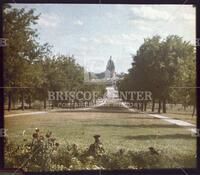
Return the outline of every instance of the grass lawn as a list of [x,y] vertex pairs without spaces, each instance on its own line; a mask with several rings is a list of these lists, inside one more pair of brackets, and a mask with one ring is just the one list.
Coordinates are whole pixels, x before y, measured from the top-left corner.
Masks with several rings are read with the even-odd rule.
[[[8,136],[10,140],[19,143],[23,141],[23,130],[26,131],[24,137],[30,140],[31,136],[37,126],[42,132],[52,131],[57,140],[61,145],[67,142],[71,144],[74,143],[83,149],[88,148],[90,144],[94,142],[93,135],[97,134],[101,135],[101,140],[104,146],[105,150],[113,152],[121,149],[136,151],[144,150],[148,151],[148,147],[153,147],[158,151],[167,153],[172,159],[172,161],[185,155],[196,155],[196,138],[191,136],[191,133],[185,128],[170,124],[159,119],[148,116],[144,114],[122,113],[111,113],[77,112],[49,112],[51,113],[34,115],[10,117],[5,117],[5,126],[8,130]],[[195,156],[194,158],[194,162],[187,165],[190,167],[195,167]]]

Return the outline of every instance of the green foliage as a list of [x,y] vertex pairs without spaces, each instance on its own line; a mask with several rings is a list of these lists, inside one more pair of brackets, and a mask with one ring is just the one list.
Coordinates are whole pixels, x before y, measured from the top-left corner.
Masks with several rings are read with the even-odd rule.
[[84,71],[82,67],[76,63],[74,58],[67,56],[63,55],[53,56],[51,52],[51,48],[48,44],[40,45],[37,41],[38,34],[36,29],[34,29],[34,25],[36,25],[40,15],[35,15],[34,10],[29,10],[12,8],[8,5],[4,5],[4,28],[3,30],[5,38],[8,38],[8,47],[5,48],[4,52],[5,56],[4,67],[4,85],[9,88],[5,88],[5,93],[8,98],[4,98],[8,101],[8,109],[10,110],[12,106],[11,102],[21,101],[21,108],[24,109],[25,107],[24,102],[28,103],[30,108],[32,108],[32,103],[36,100],[44,101],[44,108],[46,108],[47,92],[50,91],[76,91],[80,90],[99,91],[99,96],[102,96],[105,91],[105,87],[101,85],[92,85],[89,87],[83,84],[84,78]]
[[140,47],[135,56],[133,56],[134,62],[133,60],[132,66],[125,78],[118,83],[118,87],[120,91],[135,90],[147,90],[152,92],[154,100],[156,99],[163,102],[163,105],[166,105],[166,100],[170,101],[172,99],[177,102],[184,104],[185,102],[188,106],[190,104],[195,105],[195,93],[194,89],[188,88],[181,90],[173,89],[173,87],[195,87],[195,74],[196,70],[195,65],[195,54],[193,45],[188,42],[182,40],[182,38],[176,35],[171,35],[162,41],[160,36],[153,36],[155,37],[145,39],[143,44]]
[[[4,58],[5,56],[4,65],[4,86],[9,87],[5,89],[5,93],[9,96],[9,102],[10,104],[12,99],[20,99],[16,94],[21,94],[20,100],[24,102],[24,92],[30,100],[33,95],[34,91],[33,89],[41,83],[41,72],[39,64],[40,60],[49,54],[50,50],[49,44],[40,45],[36,40],[38,35],[36,30],[33,26],[38,22],[35,22],[39,19],[39,15],[35,15],[34,10],[29,10],[12,8],[8,5],[4,5],[4,16],[3,20],[4,25],[3,32],[5,38],[8,38],[8,47],[5,47],[4,52]],[[21,87],[14,89],[11,87]],[[11,103],[8,108],[11,109]],[[31,87],[28,89],[25,87]]]
[[63,145],[59,144],[53,136],[52,132],[47,132],[45,136],[40,130],[36,128],[36,131],[32,135],[32,139],[28,140],[24,139],[20,145],[14,144],[7,139],[5,145],[5,164],[7,168],[14,167],[21,168],[27,171],[55,171],[76,170],[89,169],[87,170],[98,169],[137,169],[164,168],[195,167],[195,155],[189,154],[180,156],[176,155],[171,158],[167,151],[163,150],[157,150],[157,154],[152,153],[148,150],[132,151],[128,151],[124,149],[120,149],[116,152],[104,151],[102,153],[103,145],[98,147],[99,151],[95,150],[93,153],[91,149],[92,143],[88,149],[81,149],[75,144],[71,144],[63,143]]

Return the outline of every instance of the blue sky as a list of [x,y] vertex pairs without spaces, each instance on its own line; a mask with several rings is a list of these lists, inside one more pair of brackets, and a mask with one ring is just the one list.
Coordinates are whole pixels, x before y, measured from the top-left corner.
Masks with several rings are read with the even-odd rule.
[[39,42],[43,43],[47,42],[54,47],[52,50],[54,54],[60,54],[73,55],[78,63],[86,68],[86,70],[94,72],[100,72],[105,70],[106,64],[110,56],[113,58],[117,73],[126,72],[131,66],[132,59],[131,54],[135,54],[139,47],[143,42],[145,37],[151,37],[154,35],[159,35],[163,38],[171,34],[176,34],[180,36],[185,40],[195,43],[195,9],[190,5],[108,5],[92,5],[62,4],[58,5],[48,4],[15,4],[14,7],[18,8],[35,9],[36,14],[41,14],[36,27],[39,33]]

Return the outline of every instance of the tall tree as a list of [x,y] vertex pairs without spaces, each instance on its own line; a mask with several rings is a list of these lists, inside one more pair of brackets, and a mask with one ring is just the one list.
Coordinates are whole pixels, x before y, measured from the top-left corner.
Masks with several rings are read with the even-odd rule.
[[[36,24],[39,16],[34,14],[34,10],[25,11],[25,9],[19,9],[13,8],[9,5],[4,5],[3,16],[4,14],[3,22],[4,26],[3,27],[3,31],[4,37],[8,39],[8,45],[4,51],[4,85],[8,88],[4,90],[8,96],[8,109],[11,110],[11,104],[13,93],[15,92],[21,93],[22,110],[24,107],[24,96],[26,91],[25,89],[32,86],[32,82],[36,80],[36,71],[32,72],[36,68],[32,65],[40,58],[41,52],[41,47],[36,40],[38,35],[36,30],[32,26]],[[15,88],[15,90],[12,89]]]
[[[161,36],[153,36],[155,37],[145,39],[143,44],[140,47],[136,54],[133,58],[133,62],[132,67],[129,72],[125,77],[119,84],[119,90],[125,90],[129,89],[134,90],[147,90],[151,91],[153,95],[152,106],[152,111],[154,111],[155,102],[157,99],[158,105],[158,112],[161,112],[161,106],[163,112],[166,113],[166,104],[169,99],[172,98],[172,94],[177,95],[176,93],[170,89],[174,86],[193,85],[194,87],[195,81],[195,64],[194,47],[188,42],[182,40],[182,38],[176,35],[169,35],[165,40],[161,40]],[[179,96],[183,96],[187,99],[188,103],[192,103],[195,109],[195,94],[194,89],[188,89],[182,94],[178,93]],[[182,103],[184,101],[181,97]]]

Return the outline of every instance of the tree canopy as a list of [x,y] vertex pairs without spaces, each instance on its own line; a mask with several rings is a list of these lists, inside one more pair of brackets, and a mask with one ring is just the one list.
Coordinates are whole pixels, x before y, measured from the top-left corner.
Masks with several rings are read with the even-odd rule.
[[195,57],[194,46],[188,42],[185,41],[180,37],[176,35],[171,35],[162,40],[160,36],[153,36],[152,38],[148,38],[144,39],[144,43],[141,45],[133,59],[132,67],[129,71],[125,78],[118,83],[119,87],[119,90],[125,91],[130,90],[147,90],[152,92],[153,96],[153,101],[158,100],[159,104],[158,112],[160,112],[161,108],[161,101],[163,104],[163,112],[166,112],[166,99],[168,102],[174,100],[182,104],[185,103],[185,99],[188,106],[190,104],[195,105],[195,81],[196,79],[195,74],[196,70],[195,65]]
[[[51,52],[51,46],[47,43],[41,45],[38,41],[38,31],[34,27],[37,23],[38,18],[39,20],[39,15],[36,15],[34,10],[17,9],[12,7],[8,5],[4,5],[4,19],[3,23],[4,25],[3,29],[4,37],[8,39],[8,47],[5,48],[4,53],[4,86],[6,87],[5,92],[8,98],[8,109],[10,110],[12,106],[12,102],[20,100],[21,102],[21,108],[24,109],[24,104],[25,102],[29,103],[29,107],[31,107],[31,102],[34,100],[39,100],[44,101],[44,107],[46,108],[47,93],[49,90],[60,91],[76,91],[82,89],[88,89],[88,88],[84,83],[84,71],[82,67],[76,63],[74,58],[69,56],[63,55],[53,55]],[[103,93],[105,88],[100,85],[92,85],[89,89],[91,91],[98,89]]]

